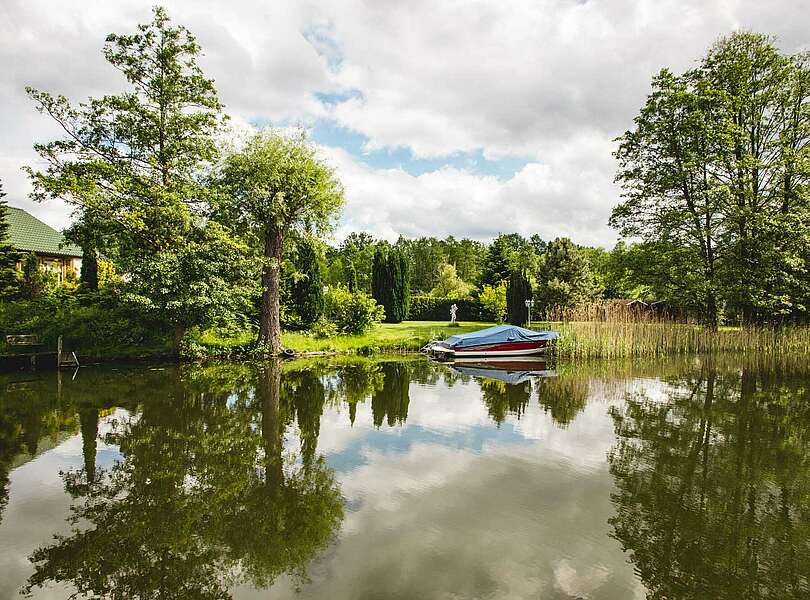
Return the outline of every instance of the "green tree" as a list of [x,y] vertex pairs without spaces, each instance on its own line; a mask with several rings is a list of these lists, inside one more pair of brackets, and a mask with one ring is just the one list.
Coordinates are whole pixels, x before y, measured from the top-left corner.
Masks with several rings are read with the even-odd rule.
[[297,264],[298,278],[294,285],[294,296],[297,310],[303,326],[308,328],[322,316],[324,308],[323,282],[321,272],[321,264],[318,247],[313,239],[305,238],[298,246],[296,260]]
[[479,295],[479,300],[484,308],[498,323],[502,323],[506,315],[507,305],[507,285],[505,281],[502,281],[495,286],[485,285]]
[[704,361],[668,381],[669,398],[651,397],[645,391],[627,393],[621,406],[611,408],[617,442],[607,456],[616,491],[610,496],[616,511],[610,522],[614,537],[621,543],[651,598],[710,598],[720,600],[761,597],[798,598],[807,597],[810,566],[804,558],[810,532],[806,516],[810,508],[810,480],[806,466],[810,458],[807,441],[810,424],[806,366],[798,370],[783,363],[771,366],[736,362],[728,367]]
[[532,287],[527,275],[524,271],[513,271],[510,275],[507,284],[507,319],[510,324],[521,326],[528,321],[528,310],[524,302],[532,298]]
[[456,268],[453,264],[443,263],[439,268],[436,284],[429,294],[434,297],[459,299],[468,297],[472,291],[473,287],[458,276]]
[[213,81],[206,78],[197,63],[201,50],[193,35],[184,27],[173,27],[164,9],[156,6],[152,23],[139,25],[136,33],[129,35],[109,34],[104,49],[104,58],[123,75],[130,89],[116,95],[108,95],[73,106],[65,97],[27,88],[39,111],[53,118],[66,134],[61,139],[34,147],[47,166],[43,172],[28,168],[37,199],[62,198],[75,208],[78,223],[93,223],[101,243],[96,249],[115,261],[118,271],[126,274],[127,299],[173,325],[178,344],[187,327],[205,322],[230,309],[239,288],[230,281],[246,270],[233,260],[241,250],[225,227],[205,219],[209,191],[201,184],[201,171],[217,156],[215,138],[224,119]]
[[49,287],[49,274],[44,272],[40,266],[39,259],[35,253],[31,252],[24,255],[22,262],[22,277],[20,282],[19,293],[22,298],[32,300],[40,297],[45,294]]
[[654,78],[652,92],[635,121],[635,128],[623,135],[616,155],[620,164],[617,180],[623,187],[625,200],[615,208],[610,222],[626,236],[640,237],[647,248],[656,248],[657,270],[670,272],[672,294],[694,308],[708,325],[716,328],[723,305],[747,322],[806,316],[808,309],[808,242],[810,238],[810,200],[807,187],[810,175],[805,166],[810,156],[810,123],[806,117],[810,101],[810,72],[807,55],[783,56],[766,36],[739,31],[717,42],[698,67],[678,76],[665,69]]
[[260,326],[258,343],[272,354],[278,354],[281,350],[280,296],[281,292],[281,264],[284,257],[285,237],[293,233],[323,233],[330,229],[344,202],[343,189],[332,168],[320,159],[315,148],[302,133],[289,137],[275,132],[260,132],[248,139],[241,150],[228,154],[216,173],[215,182],[221,193],[218,197],[216,214],[232,223],[262,258]]
[[357,272],[354,266],[354,262],[348,262],[345,267],[345,271],[344,271],[347,289],[353,293],[358,291],[358,279]]
[[537,295],[540,306],[547,310],[553,308],[573,308],[593,299],[594,295],[594,287],[587,260],[569,238],[557,238],[549,244],[542,264],[538,273],[538,286]]
[[409,262],[404,252],[396,248],[390,249],[380,246],[375,253],[373,267],[373,281],[372,286],[374,299],[383,306],[385,313],[385,321],[391,323],[398,323],[407,318],[410,301],[410,283]]
[[3,192],[2,181],[0,181],[0,299],[9,299],[18,293],[19,289],[19,277],[16,266],[19,259],[19,255],[15,248],[10,244],[10,225],[8,221],[8,205],[4,199],[5,193]]

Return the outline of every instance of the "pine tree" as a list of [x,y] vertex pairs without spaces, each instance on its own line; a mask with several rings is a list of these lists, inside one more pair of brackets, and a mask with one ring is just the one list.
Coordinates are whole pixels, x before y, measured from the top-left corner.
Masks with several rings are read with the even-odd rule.
[[2,182],[0,182],[0,299],[11,298],[19,292],[19,276],[16,269],[16,264],[19,259],[19,254],[10,243],[10,225],[8,221],[8,206],[4,199],[5,195],[2,186]]
[[525,301],[532,298],[532,287],[524,271],[512,271],[510,275],[507,286],[507,317],[510,324],[517,325],[522,325],[527,321],[528,313]]
[[307,238],[299,246],[297,261],[297,269],[301,277],[296,283],[294,293],[297,309],[303,326],[309,327],[322,316],[324,308],[323,281],[320,262],[315,242]]

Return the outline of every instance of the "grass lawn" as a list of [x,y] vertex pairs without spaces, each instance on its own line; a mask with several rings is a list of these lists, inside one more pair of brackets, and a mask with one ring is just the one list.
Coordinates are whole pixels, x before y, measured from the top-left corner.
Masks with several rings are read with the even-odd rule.
[[[282,335],[282,343],[284,347],[300,352],[312,352],[327,351],[351,353],[355,352],[364,353],[386,351],[407,351],[418,350],[432,339],[443,339],[454,334],[472,332],[492,325],[495,323],[466,322],[457,327],[449,327],[447,322],[425,321],[407,321],[397,324],[380,324],[366,334],[349,336],[344,335],[323,339],[317,339],[305,333],[287,332]],[[207,330],[200,335],[198,342],[210,348],[230,348],[248,345],[254,341],[253,333],[244,333],[233,336],[222,336],[215,330]]]
[[380,324],[364,335],[348,336],[340,336],[320,340],[302,333],[285,333],[282,337],[283,346],[300,352],[323,351],[350,352],[355,351],[395,351],[418,350],[432,339],[443,339],[454,334],[471,332],[493,325],[493,323],[470,322],[460,323],[460,327],[449,327],[447,322],[425,321],[407,321],[397,324]]

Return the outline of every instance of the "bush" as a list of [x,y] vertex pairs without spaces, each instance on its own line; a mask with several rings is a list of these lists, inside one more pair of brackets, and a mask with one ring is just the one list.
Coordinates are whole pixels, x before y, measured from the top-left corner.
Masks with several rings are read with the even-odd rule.
[[76,351],[79,357],[108,358],[166,353],[169,348],[165,324],[146,320],[124,306],[106,303],[97,292],[93,297],[94,303],[87,305],[88,298],[83,298],[81,303],[74,298],[45,297],[35,300],[0,303],[0,347],[4,344],[6,334],[31,334],[39,336],[45,350],[55,350],[58,336],[62,336],[67,350]]
[[507,306],[506,291],[506,282],[503,281],[496,286],[484,285],[480,297],[481,302],[488,312],[494,316],[494,320],[499,323],[503,322],[505,315]]
[[385,315],[384,310],[373,298],[363,292],[351,292],[343,287],[332,287],[325,295],[325,316],[336,328],[340,334],[361,334],[366,332],[374,325],[382,321]]
[[448,321],[450,317],[450,307],[454,304],[458,306],[457,319],[461,321],[490,321],[495,320],[495,315],[481,304],[478,299],[444,298],[439,298],[427,295],[412,296],[409,315],[409,320],[424,321]]

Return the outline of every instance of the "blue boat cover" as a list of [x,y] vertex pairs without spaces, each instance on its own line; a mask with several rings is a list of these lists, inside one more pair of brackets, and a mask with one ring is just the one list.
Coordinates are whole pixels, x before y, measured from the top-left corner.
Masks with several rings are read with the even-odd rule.
[[471,348],[477,346],[508,342],[554,340],[558,338],[558,333],[550,331],[535,331],[512,325],[500,325],[475,332],[451,336],[442,343],[451,348]]
[[540,377],[551,377],[556,376],[556,372],[552,370],[509,370],[458,365],[454,364],[452,368],[461,374],[478,378],[497,380],[512,385],[518,385]]

